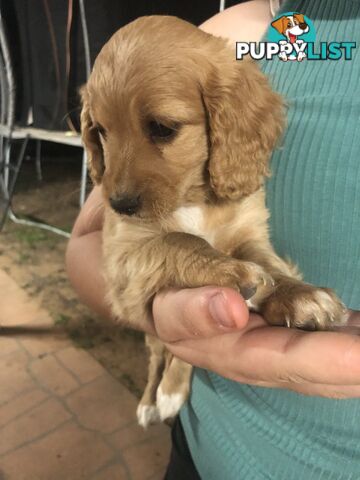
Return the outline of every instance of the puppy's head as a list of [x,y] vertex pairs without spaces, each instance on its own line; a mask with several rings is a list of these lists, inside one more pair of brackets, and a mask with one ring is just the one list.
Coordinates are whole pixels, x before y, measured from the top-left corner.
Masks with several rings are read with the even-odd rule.
[[223,39],[212,36],[181,20],[171,17],[142,17],[118,31],[103,48],[96,60],[92,74],[82,92],[83,106],[81,118],[83,140],[88,154],[90,173],[95,183],[102,183],[104,197],[118,213],[149,218],[165,216],[182,205],[210,201],[236,200],[258,190],[268,172],[268,160],[283,127],[283,106],[280,97],[271,90],[264,76],[251,61],[235,61],[233,51]]
[[299,36],[309,31],[309,27],[306,22],[303,14],[294,13],[293,15],[289,16],[283,16],[276,20],[270,24],[280,33],[286,36],[286,32],[290,32],[293,35]]

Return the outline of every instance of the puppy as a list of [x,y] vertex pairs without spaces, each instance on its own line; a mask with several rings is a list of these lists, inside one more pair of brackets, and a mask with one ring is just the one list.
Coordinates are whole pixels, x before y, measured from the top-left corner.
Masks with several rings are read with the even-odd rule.
[[[297,37],[309,32],[309,26],[305,20],[304,15],[296,13],[292,15],[285,15],[272,22],[271,25],[281,34],[287,39],[285,40],[281,40],[279,43],[283,45],[288,43],[293,44],[295,43],[300,45],[305,42]],[[306,53],[304,51],[300,51],[296,54],[292,54],[288,56],[285,52],[281,52],[279,56],[283,61],[291,60],[295,60],[302,61],[306,57]]]
[[302,14],[295,13],[289,16],[287,15],[283,16],[276,20],[271,23],[271,24],[276,30],[287,38],[288,42],[293,43],[297,41],[298,37],[308,32],[309,30],[309,26],[306,22]]
[[[263,187],[264,177],[269,174],[268,161],[284,127],[283,99],[271,90],[265,77],[252,61],[237,62],[226,41],[208,34],[186,22],[173,17],[152,16],[140,18],[118,31],[101,50],[87,84],[82,91],[83,106],[81,115],[82,135],[87,152],[91,177],[96,184],[101,184],[105,207],[103,234],[104,272],[112,311],[119,321],[142,331],[152,321],[152,301],[157,292],[165,287],[184,288],[212,285],[231,287],[243,294],[251,308],[260,312],[269,324],[310,329],[325,329],[344,318],[344,307],[331,290],[303,283],[294,267],[277,256],[270,244]],[[138,409],[138,420],[143,426],[175,416],[189,392],[191,367],[170,355],[158,339],[148,336],[147,343],[151,351],[148,383]]]

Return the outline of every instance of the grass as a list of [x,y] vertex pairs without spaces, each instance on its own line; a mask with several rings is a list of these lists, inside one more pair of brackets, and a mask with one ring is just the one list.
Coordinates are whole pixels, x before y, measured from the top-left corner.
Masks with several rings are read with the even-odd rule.
[[71,319],[68,315],[62,314],[57,314],[54,320],[54,325],[59,326],[67,326]]
[[48,240],[49,236],[47,232],[39,229],[30,227],[18,229],[14,232],[16,238],[19,242],[27,244],[31,248],[36,248],[37,244]]
[[18,258],[18,263],[21,264],[27,263],[31,258],[31,257],[28,253],[20,252]]
[[12,232],[16,240],[24,245],[24,247],[27,247],[31,249],[36,249],[40,245],[54,246],[60,241],[64,239],[51,232],[46,231],[38,228],[32,227],[28,227],[20,226],[22,227],[15,228]]

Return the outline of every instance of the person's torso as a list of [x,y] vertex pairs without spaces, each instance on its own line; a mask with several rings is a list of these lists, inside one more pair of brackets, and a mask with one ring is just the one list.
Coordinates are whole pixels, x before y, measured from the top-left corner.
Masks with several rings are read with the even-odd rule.
[[[267,185],[267,204],[271,213],[271,235],[276,251],[282,256],[288,256],[298,264],[307,282],[334,288],[349,308],[360,309],[360,52],[355,48],[352,60],[324,61],[282,62],[276,58],[271,61],[262,61],[263,71],[269,76],[274,89],[284,95],[288,103],[288,127],[281,147],[274,153],[271,163],[272,176]],[[280,480],[356,480],[360,478],[360,400],[336,400],[302,396],[288,391],[255,387],[232,382],[207,371],[195,369],[190,400],[181,413],[182,422],[196,467],[203,479]],[[308,0],[284,3],[282,12],[295,11],[307,15],[313,22],[316,29],[316,42],[355,41],[360,46],[360,1]]]

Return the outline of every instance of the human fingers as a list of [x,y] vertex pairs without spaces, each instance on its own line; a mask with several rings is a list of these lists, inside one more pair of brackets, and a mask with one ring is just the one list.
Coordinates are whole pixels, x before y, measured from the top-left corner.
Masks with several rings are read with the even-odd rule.
[[160,339],[166,342],[171,343],[194,338],[205,338],[244,328],[247,323],[249,315],[244,299],[234,290],[229,288],[209,287],[176,290],[170,289],[161,291],[155,297],[153,304],[153,315],[156,332]]
[[328,332],[310,332],[279,327],[270,327],[257,315],[251,315],[250,322],[239,332],[233,332],[205,339],[199,338],[194,338],[168,346],[172,353],[187,361],[191,360],[192,364],[212,370],[224,376],[240,382],[254,383],[265,382],[272,385],[292,384],[360,385],[360,337],[342,333]]

